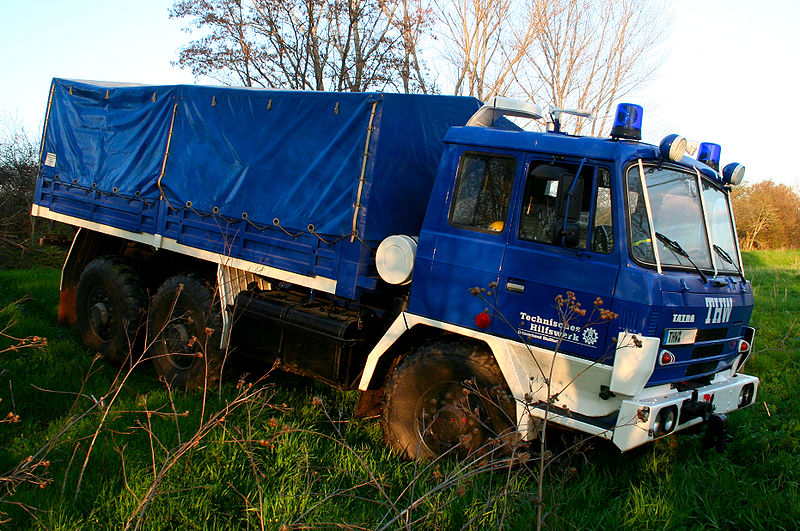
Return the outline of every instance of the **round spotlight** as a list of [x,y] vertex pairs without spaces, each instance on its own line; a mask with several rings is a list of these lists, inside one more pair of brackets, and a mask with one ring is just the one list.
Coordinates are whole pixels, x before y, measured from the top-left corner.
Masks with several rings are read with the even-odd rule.
[[717,144],[704,142],[699,145],[697,160],[717,171],[719,170],[719,165],[721,149],[721,146]]
[[677,408],[675,405],[661,409],[657,415],[653,425],[653,431],[654,437],[659,437],[667,434],[673,431],[677,424],[678,413]]
[[752,401],[754,397],[754,384],[750,383],[744,385],[740,391],[738,407],[743,407],[749,405]]
[[636,140],[640,140],[641,136],[643,109],[640,105],[626,103],[620,103],[617,107],[614,123],[611,132],[611,137]]
[[744,177],[745,171],[745,166],[734,162],[726,165],[723,170],[723,181],[727,184],[735,185],[739,185],[742,181]]
[[681,160],[686,153],[687,149],[687,140],[679,135],[675,134],[671,134],[662,139],[660,146],[660,151],[662,158],[677,162]]
[[676,424],[677,416],[676,411],[671,408],[667,410],[664,416],[663,425],[665,433],[668,433],[674,430]]

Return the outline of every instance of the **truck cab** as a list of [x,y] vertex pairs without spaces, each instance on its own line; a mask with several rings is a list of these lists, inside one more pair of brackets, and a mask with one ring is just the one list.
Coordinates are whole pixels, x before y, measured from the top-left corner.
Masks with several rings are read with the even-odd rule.
[[[714,424],[724,426],[724,413],[753,403],[758,380],[738,373],[749,354],[754,332],[748,325],[753,307],[752,287],[744,275],[729,196],[734,165],[719,173],[716,159],[691,159],[674,146],[684,140],[672,134],[659,147],[638,142],[640,131],[624,123],[626,113],[612,138],[578,137],[558,131],[527,132],[504,120],[502,105],[492,102],[497,116],[490,123],[450,128],[418,243],[407,314],[487,341],[516,400],[520,428],[546,410],[560,424],[610,438],[623,450],[713,417]],[[580,311],[565,315],[564,306],[570,299]],[[525,114],[513,107],[512,115]]]

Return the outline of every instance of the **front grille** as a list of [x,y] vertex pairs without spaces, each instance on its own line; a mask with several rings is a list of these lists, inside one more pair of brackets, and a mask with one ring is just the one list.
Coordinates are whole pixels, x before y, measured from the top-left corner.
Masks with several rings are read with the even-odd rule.
[[695,341],[699,343],[700,342],[713,341],[724,339],[727,337],[728,332],[728,328],[714,328],[712,329],[702,329],[698,330]]
[[726,349],[730,350],[730,342],[728,335],[731,329],[727,328],[715,328],[698,330],[696,337],[696,342],[691,354],[691,360],[698,360],[698,363],[693,363],[686,368],[686,377],[690,377],[715,371],[721,361],[720,357],[726,354]]
[[708,361],[694,364],[688,367],[687,366],[686,375],[688,377],[710,372],[716,369],[718,362],[716,361]]
[[711,357],[721,355],[723,352],[725,344],[723,343],[719,343],[715,344],[705,345],[699,346],[694,348],[691,358],[694,359],[699,359]]

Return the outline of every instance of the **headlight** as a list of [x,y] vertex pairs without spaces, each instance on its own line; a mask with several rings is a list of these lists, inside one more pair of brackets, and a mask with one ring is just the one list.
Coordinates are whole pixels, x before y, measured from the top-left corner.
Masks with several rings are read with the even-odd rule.
[[742,387],[739,397],[738,407],[741,408],[751,404],[754,398],[755,387],[753,383],[748,383]]
[[677,406],[673,405],[661,409],[657,415],[653,427],[653,433],[655,438],[665,435],[673,431],[677,425],[678,415],[678,411]]

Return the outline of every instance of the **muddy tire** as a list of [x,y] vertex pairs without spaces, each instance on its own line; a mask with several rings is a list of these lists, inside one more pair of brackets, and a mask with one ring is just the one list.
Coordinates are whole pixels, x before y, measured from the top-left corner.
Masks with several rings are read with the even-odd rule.
[[219,382],[221,361],[220,340],[222,329],[221,309],[214,289],[200,277],[190,274],[181,274],[169,278],[160,286],[151,303],[148,326],[150,335],[155,338],[148,352],[156,372],[174,387],[186,390],[210,388]]
[[410,459],[429,459],[445,454],[462,457],[473,454],[488,454],[500,449],[507,450],[507,441],[513,440],[516,414],[514,401],[496,362],[486,346],[458,338],[435,341],[420,347],[403,359],[390,374],[384,390],[382,425],[386,441],[392,449]]
[[96,258],[88,264],[81,274],[76,291],[76,319],[83,342],[90,351],[101,353],[111,363],[120,364],[129,358],[135,347],[137,334],[144,314],[147,297],[138,276],[131,266],[120,257],[109,256]]

